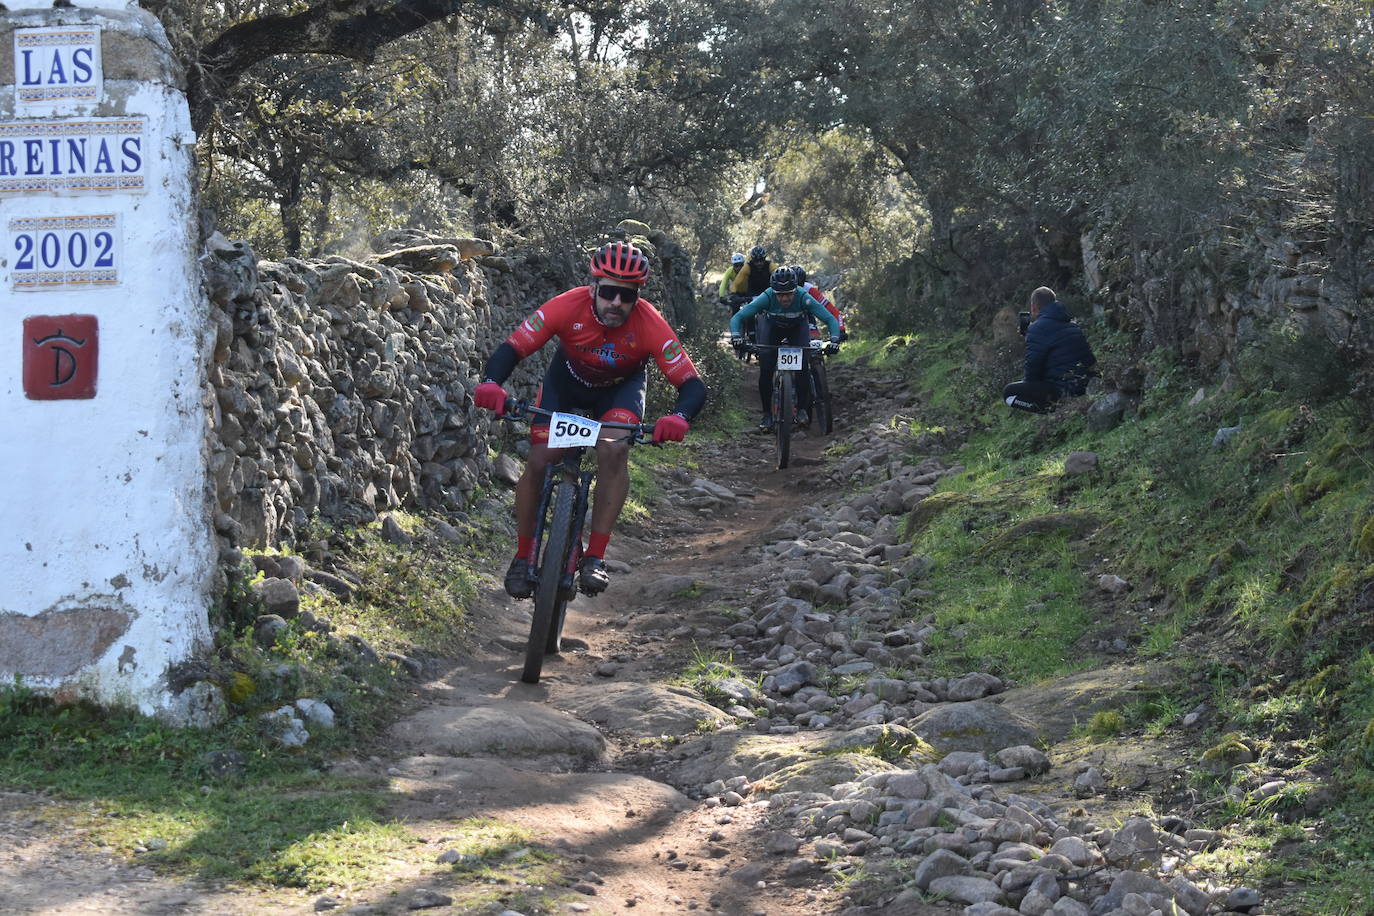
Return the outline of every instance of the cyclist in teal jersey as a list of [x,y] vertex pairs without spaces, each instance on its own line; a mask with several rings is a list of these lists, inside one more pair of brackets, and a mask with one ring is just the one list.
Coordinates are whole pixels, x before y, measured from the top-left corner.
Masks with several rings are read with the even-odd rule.
[[[747,304],[734,315],[730,324],[731,343],[739,350],[745,346],[744,331],[747,322],[758,316],[757,340],[760,344],[809,347],[809,315],[824,324],[829,332],[831,352],[838,349],[841,333],[838,321],[812,296],[798,293],[796,277],[790,267],[780,267],[770,277],[770,287]],[[773,377],[776,371],[776,360],[761,358],[760,364],[759,390],[763,416],[758,428],[765,430],[771,429],[771,405]],[[799,373],[797,381],[798,423],[805,425],[811,405],[812,393],[807,373]]]

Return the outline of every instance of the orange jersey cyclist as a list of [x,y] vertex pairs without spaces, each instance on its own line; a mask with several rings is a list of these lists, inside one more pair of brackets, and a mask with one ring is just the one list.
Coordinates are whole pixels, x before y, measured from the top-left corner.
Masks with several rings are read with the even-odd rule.
[[[652,360],[679,392],[673,411],[656,422],[652,438],[657,442],[681,441],[706,401],[707,389],[671,327],[650,302],[639,297],[649,273],[649,262],[637,248],[624,242],[612,242],[597,249],[590,262],[591,282],[553,297],[533,313],[492,353],[474,397],[476,405],[502,413],[507,395],[502,385],[520,362],[556,336],[559,342],[542,384],[536,404],[545,410],[581,413],[605,421],[637,424],[645,411],[646,365]],[[597,478],[588,545],[579,566],[580,588],[588,594],[598,594],[610,584],[604,563],[605,549],[629,491],[628,443],[602,441],[596,446]],[[506,592],[519,599],[531,594],[529,574],[540,490],[547,465],[561,459],[563,450],[548,448],[548,418],[532,421],[530,458],[516,487],[517,550],[505,577]]]

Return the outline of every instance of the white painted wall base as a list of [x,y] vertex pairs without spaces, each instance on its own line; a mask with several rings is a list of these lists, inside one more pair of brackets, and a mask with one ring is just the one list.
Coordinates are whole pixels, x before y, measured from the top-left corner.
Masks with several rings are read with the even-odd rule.
[[[81,696],[187,722],[202,718],[216,703],[204,689],[177,698],[167,689],[167,668],[210,644],[208,617],[215,558],[205,457],[207,418],[204,392],[208,312],[199,280],[190,118],[161,25],[131,2],[57,9],[35,0],[6,0],[9,11],[0,14],[0,344],[0,478],[6,487],[0,505],[0,675],[65,696]],[[45,116],[18,84],[40,79],[39,56],[21,60],[22,49],[49,46],[94,26],[101,52],[76,55],[77,64],[98,58],[105,69],[98,99],[60,98]],[[93,396],[62,399],[61,377],[88,353],[93,329],[98,341]],[[70,316],[83,316],[81,344],[47,342],[27,356],[37,337],[25,331],[25,319],[49,318],[76,328]],[[75,70],[70,55],[46,70],[59,83]],[[99,158],[100,136],[118,137],[107,163]],[[34,30],[46,30],[58,37],[37,42]],[[26,358],[40,371],[25,377]]]

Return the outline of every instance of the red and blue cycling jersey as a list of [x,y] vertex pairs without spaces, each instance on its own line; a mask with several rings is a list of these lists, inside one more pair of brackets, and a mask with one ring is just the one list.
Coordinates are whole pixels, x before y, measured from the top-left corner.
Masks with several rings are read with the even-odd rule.
[[523,321],[506,341],[523,360],[557,336],[568,370],[577,380],[590,387],[605,387],[619,383],[653,360],[676,388],[699,374],[671,327],[653,305],[640,298],[621,327],[611,328],[601,323],[594,314],[593,287],[584,286],[569,290],[549,300]]

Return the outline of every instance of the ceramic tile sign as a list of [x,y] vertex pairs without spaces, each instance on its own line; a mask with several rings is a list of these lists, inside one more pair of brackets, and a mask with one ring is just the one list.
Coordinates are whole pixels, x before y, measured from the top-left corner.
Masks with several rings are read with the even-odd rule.
[[10,276],[11,286],[15,291],[35,291],[79,287],[108,287],[119,283],[122,248],[119,214],[25,217],[10,219],[6,225],[6,254],[11,264]]
[[33,400],[56,400],[89,399],[95,397],[98,365],[98,318],[92,315],[67,315],[63,316],[30,316],[23,321],[23,380],[25,396]]
[[32,121],[0,121],[0,199],[10,195],[47,192],[66,193],[141,193],[146,191],[148,156],[148,123],[145,117],[123,117]]
[[103,98],[103,73],[101,61],[101,27],[85,25],[19,29],[14,30],[15,108],[17,114],[54,114],[94,105]]

